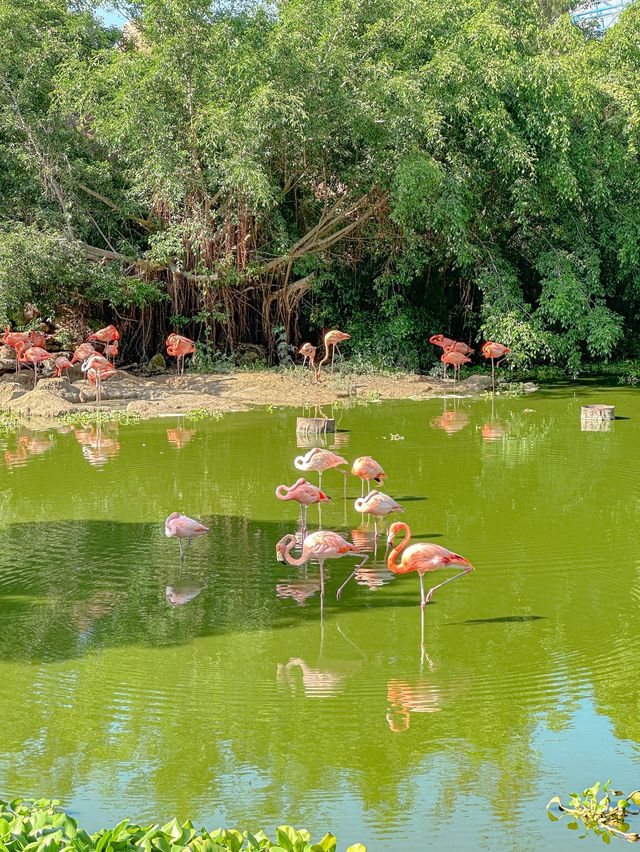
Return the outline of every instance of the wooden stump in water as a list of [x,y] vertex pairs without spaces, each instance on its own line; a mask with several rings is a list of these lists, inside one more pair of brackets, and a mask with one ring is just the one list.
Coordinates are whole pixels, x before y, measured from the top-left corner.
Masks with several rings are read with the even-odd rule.
[[615,409],[613,405],[593,404],[581,407],[581,431],[610,431],[612,423],[615,417]]
[[300,434],[307,434],[311,433],[318,434],[335,433],[335,420],[332,418],[306,417],[298,417],[296,431]]

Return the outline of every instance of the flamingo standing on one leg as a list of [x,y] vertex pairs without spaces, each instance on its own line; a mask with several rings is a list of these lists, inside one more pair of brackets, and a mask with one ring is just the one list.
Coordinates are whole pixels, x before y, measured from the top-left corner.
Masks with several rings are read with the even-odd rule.
[[308,507],[313,504],[319,504],[323,502],[330,502],[332,499],[317,487],[308,482],[303,478],[299,478],[292,486],[280,485],[275,489],[275,494],[278,499],[284,501],[288,501],[292,500],[298,502],[301,508],[301,522],[303,533],[306,529],[306,522]]
[[441,357],[441,361],[446,365],[452,365],[454,368],[454,387],[456,381],[459,376],[460,367],[464,364],[471,362],[471,359],[465,355],[457,351],[452,347],[448,347]]
[[331,372],[333,375],[334,362],[336,350],[341,355],[338,344],[346,340],[350,339],[350,335],[338,330],[329,330],[324,336],[324,340],[325,354],[322,360],[318,363],[316,371],[316,380],[319,380],[322,366],[329,361],[329,349],[331,346]]
[[187,539],[190,547],[192,539],[208,533],[209,529],[198,521],[177,512],[175,512],[166,518],[165,523],[165,534],[167,538],[175,537],[178,539],[180,550],[180,559],[184,560],[184,552],[182,540]]
[[[429,339],[429,343],[433,345],[437,346],[443,349],[443,351],[450,346],[452,346],[456,341],[441,334],[434,334]],[[445,362],[444,367],[444,378],[446,381],[447,375],[447,365]]]
[[184,360],[186,355],[191,354],[195,351],[195,342],[187,337],[175,333],[171,333],[166,340],[166,348],[168,355],[177,358],[177,369],[178,375],[184,375]]
[[297,353],[303,356],[303,368],[309,360],[309,368],[315,375],[315,357],[317,350],[312,344],[307,342],[302,345]]
[[361,497],[364,497],[364,483],[367,482],[367,490],[370,491],[370,484],[371,480],[382,485],[387,476],[380,464],[370,456],[364,456],[356,459],[352,466],[351,473],[355,476],[361,479]]
[[[342,465],[347,465],[349,462],[342,457],[328,450],[319,448],[312,448],[303,456],[297,456],[294,460],[294,464],[297,469],[307,472],[313,470],[318,471],[319,475],[319,486],[322,487],[322,473],[326,470],[334,468],[338,468]],[[344,494],[346,500],[346,481],[347,471],[340,470],[344,477]]]
[[489,341],[482,345],[481,352],[484,357],[491,360],[492,370],[492,389],[495,394],[495,359],[500,359],[498,365],[511,350],[503,344]]
[[388,515],[395,512],[403,512],[404,508],[388,495],[376,490],[368,492],[367,496],[356,499],[354,506],[356,510],[361,513],[373,515],[375,519],[375,534],[377,537],[377,517],[385,518],[385,524]]
[[[421,606],[423,610],[432,597],[435,591],[450,582],[471,572],[475,568],[466,558],[454,553],[439,545],[430,543],[417,543],[409,546],[411,538],[411,530],[407,524],[400,522],[394,522],[390,527],[387,538],[387,546],[393,545],[395,538],[399,532],[404,531],[405,536],[398,546],[394,547],[387,559],[387,565],[390,571],[396,574],[404,574],[414,571],[418,573],[420,581],[421,597]],[[457,565],[464,566],[463,571],[432,587],[425,596],[424,590],[423,577],[425,573],[433,572],[449,565]],[[337,592],[339,596],[350,577]],[[399,564],[396,559],[402,552],[402,557]]]
[[[296,537],[291,534],[285,536],[276,544],[276,553],[278,560],[296,566],[302,566],[312,560],[318,561],[320,566],[321,598],[321,609],[324,604],[324,562],[328,559],[336,559],[347,555],[354,556],[363,556],[362,552],[354,545],[335,532],[329,531],[318,531],[307,535],[304,539],[300,557],[296,558],[290,554],[296,543]],[[364,557],[357,567],[364,565],[368,559],[368,555],[364,553]]]
[[64,372],[68,380],[67,371],[71,368],[72,364],[71,361],[65,356],[60,356],[55,359],[54,366],[55,368],[54,373],[54,377],[61,377]]
[[33,367],[34,373],[34,388],[36,387],[38,379],[38,365],[46,361],[56,357],[41,347],[34,346],[27,342],[23,342],[17,350],[17,355],[18,361],[22,364],[29,363]]

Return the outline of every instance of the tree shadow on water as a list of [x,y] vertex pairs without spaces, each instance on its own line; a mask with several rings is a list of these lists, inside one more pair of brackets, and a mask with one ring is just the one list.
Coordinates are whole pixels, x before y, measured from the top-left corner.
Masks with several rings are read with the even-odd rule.
[[[0,659],[51,662],[80,657],[100,649],[129,646],[152,647],[181,645],[206,636],[283,629],[320,618],[319,592],[310,597],[305,607],[277,596],[276,585],[319,576],[317,562],[300,568],[276,561],[274,544],[291,529],[291,525],[270,521],[256,522],[243,517],[218,515],[201,518],[211,531],[185,549],[186,558],[181,564],[177,541],[165,538],[163,523],[124,523],[107,520],[90,520],[10,524],[0,530]],[[325,563],[326,590],[324,619],[361,609],[416,607],[415,596],[407,584],[388,585],[371,593],[351,581],[339,603],[334,597],[337,589],[357,564],[354,557]],[[176,606],[167,600],[167,588],[198,587],[198,593]],[[370,559],[368,566],[382,564],[383,546],[377,562]]]

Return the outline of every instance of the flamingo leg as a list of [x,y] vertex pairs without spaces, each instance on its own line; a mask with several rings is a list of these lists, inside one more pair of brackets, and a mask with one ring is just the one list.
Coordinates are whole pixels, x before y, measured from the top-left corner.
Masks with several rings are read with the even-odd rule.
[[37,363],[34,363],[34,390],[37,384]]
[[420,585],[421,599],[421,609],[423,612],[426,605],[423,579],[423,575],[419,574]]
[[178,539],[180,552],[180,556],[181,562],[185,559],[183,544],[181,539],[179,537]]
[[371,490],[370,480],[367,480],[367,493],[370,494]]
[[344,498],[346,501],[347,497],[347,471],[345,470],[340,472],[343,474],[344,480]]
[[335,344],[332,349],[331,369],[331,373],[333,376],[334,368],[335,349],[336,350]]
[[495,393],[495,363],[493,358],[491,358],[492,370],[492,392]]
[[361,499],[364,499],[364,479],[361,479]]
[[[343,590],[347,584],[355,575],[358,569],[364,566],[369,559],[369,555],[365,554],[363,559],[355,567],[353,571],[349,576],[339,588],[336,594],[336,599],[339,600]],[[363,554],[349,553],[345,555],[351,556],[358,557]]]
[[322,489],[322,471],[319,471],[319,487],[321,491]]
[[325,592],[324,577],[324,561],[320,559],[320,602],[321,614],[323,613],[324,607]]
[[432,597],[434,592],[452,581],[468,574],[470,570],[464,570],[442,582],[429,590],[424,601],[422,605],[423,607],[430,601]]

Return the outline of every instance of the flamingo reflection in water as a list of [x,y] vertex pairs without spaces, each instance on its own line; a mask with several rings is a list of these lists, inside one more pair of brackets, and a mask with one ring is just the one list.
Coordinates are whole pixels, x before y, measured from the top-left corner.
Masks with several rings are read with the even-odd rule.
[[448,410],[446,397],[443,401],[443,410],[441,415],[431,418],[429,424],[432,429],[441,429],[449,435],[453,434],[462,430],[469,424],[469,418],[466,413],[457,409],[455,400],[453,410]]
[[186,604],[197,597],[204,587],[182,583],[173,586],[167,585],[165,591],[165,597],[168,603],[174,607]]
[[18,435],[16,449],[13,451],[5,451],[5,464],[10,470],[16,467],[24,466],[30,458],[41,455],[50,450],[55,446],[55,441],[50,437],[23,435]]
[[[310,534],[305,537],[302,544],[302,551],[299,557],[293,557],[291,552],[296,543],[296,536],[291,534],[285,536],[276,544],[276,555],[278,560],[299,567],[305,565],[311,561],[317,561],[320,566],[320,582],[321,610],[324,605],[324,562],[329,559],[338,559],[346,556],[363,557],[362,552],[354,545],[335,532],[321,530]],[[369,555],[365,554],[359,565],[365,565]]]
[[180,559],[184,560],[183,538],[187,540],[190,547],[192,539],[208,533],[209,529],[198,521],[175,511],[165,519],[165,534],[167,538],[175,537],[178,539],[180,550]]
[[102,467],[110,460],[116,458],[120,451],[121,446],[117,436],[118,432],[117,424],[109,424],[109,428],[104,428],[101,423],[96,426],[90,425],[83,428],[74,429],[76,439],[81,446],[83,457],[93,466]]
[[172,446],[177,450],[183,449],[193,438],[197,433],[197,429],[186,429],[179,425],[178,427],[172,428],[166,430],[167,439]]
[[372,554],[373,562],[369,562],[362,566],[356,568],[355,580],[358,585],[368,587],[372,592],[393,581],[394,576],[387,568],[385,562],[377,562],[378,538],[376,533],[368,526],[364,525],[351,530],[351,537],[354,544],[364,553]]
[[300,606],[305,606],[307,600],[313,596],[321,589],[320,578],[310,578],[306,577],[288,582],[284,581],[276,585],[276,594],[281,599],[291,598]]
[[501,440],[504,438],[507,432],[507,428],[499,422],[495,420],[495,406],[494,397],[492,394],[491,401],[491,417],[489,421],[484,423],[482,427],[482,437],[485,442],[493,442]]

